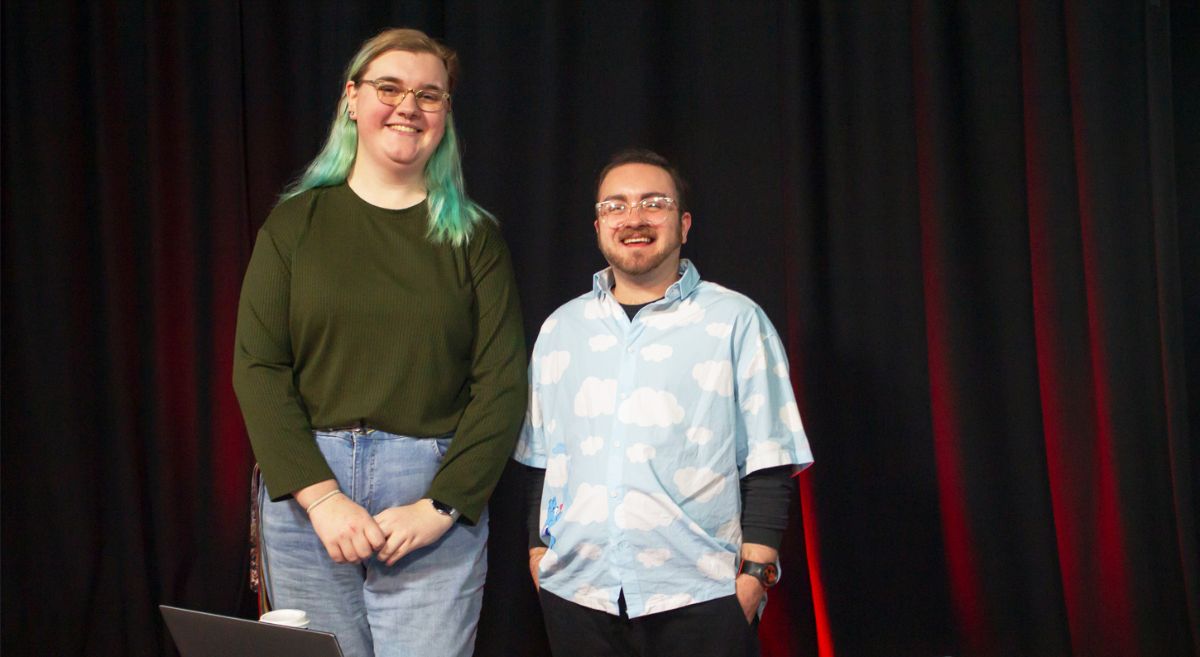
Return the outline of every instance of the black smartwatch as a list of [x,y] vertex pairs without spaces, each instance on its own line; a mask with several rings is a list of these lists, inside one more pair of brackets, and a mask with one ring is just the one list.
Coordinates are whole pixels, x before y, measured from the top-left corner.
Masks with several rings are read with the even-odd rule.
[[453,522],[457,522],[461,515],[461,513],[456,509],[437,500],[431,499],[431,503],[436,512],[442,515],[449,517]]
[[778,567],[773,563],[762,563],[750,561],[743,559],[740,564],[738,574],[746,574],[758,579],[765,588],[769,588],[775,585],[778,581]]

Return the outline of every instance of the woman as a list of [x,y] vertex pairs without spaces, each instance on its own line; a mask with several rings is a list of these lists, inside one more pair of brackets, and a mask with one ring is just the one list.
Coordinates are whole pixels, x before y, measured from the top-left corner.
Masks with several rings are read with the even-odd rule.
[[526,403],[524,338],[509,254],[492,219],[465,196],[450,105],[458,65],[455,52],[414,29],[391,29],[365,42],[347,69],[345,88],[325,147],[266,220],[258,236],[244,282],[238,317],[233,381],[267,490],[260,499],[268,591],[274,606],[307,610],[311,628],[335,632],[346,655],[468,655],[472,652],[486,566],[487,501],[514,446]]

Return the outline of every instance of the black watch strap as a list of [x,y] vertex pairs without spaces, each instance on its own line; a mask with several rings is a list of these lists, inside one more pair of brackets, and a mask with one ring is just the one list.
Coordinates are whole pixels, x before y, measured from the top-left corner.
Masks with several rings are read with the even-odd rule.
[[738,573],[752,576],[759,580],[765,588],[769,588],[775,585],[779,579],[777,566],[773,563],[765,563],[755,562],[743,559],[740,564]]
[[438,513],[449,517],[453,522],[457,522],[461,515],[461,513],[456,509],[437,500],[431,499],[432,506]]

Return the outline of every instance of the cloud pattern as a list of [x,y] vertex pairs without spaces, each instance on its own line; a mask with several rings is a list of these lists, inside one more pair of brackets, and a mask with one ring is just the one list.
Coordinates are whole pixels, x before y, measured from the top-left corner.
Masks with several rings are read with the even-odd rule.
[[605,522],[608,518],[608,492],[606,486],[581,483],[577,488],[574,498],[566,508],[561,517],[561,521],[565,523],[577,523],[581,525]]
[[617,381],[613,379],[601,379],[594,377],[588,377],[582,383],[574,399],[574,415],[581,417],[594,417],[613,414],[615,407]]
[[734,562],[735,558],[733,554],[728,552],[705,552],[697,560],[696,567],[704,576],[716,580],[733,580],[736,574]]
[[531,363],[529,414],[514,456],[523,463],[546,468],[546,499],[562,503],[561,511],[541,509],[556,519],[549,524],[557,545],[541,561],[546,589],[589,608],[615,613],[622,571],[646,574],[640,594],[628,599],[630,617],[674,609],[725,594],[736,573],[736,550],[742,539],[738,505],[738,476],[767,466],[808,464],[811,458],[779,338],[761,310],[742,295],[700,281],[686,271],[678,286],[630,323],[606,289],[602,273],[599,290],[567,303],[542,325]]
[[756,415],[766,402],[765,396],[760,393],[756,393],[747,398],[742,404],[742,410],[751,415]]
[[666,548],[649,548],[640,551],[636,557],[637,561],[647,568],[656,568],[662,566],[672,555],[671,551]]
[[589,349],[594,352],[602,352],[606,351],[618,343],[618,339],[614,336],[609,334],[593,335],[588,340]]
[[626,453],[628,460],[634,463],[643,463],[647,462],[655,456],[656,451],[653,446],[643,443],[636,443],[627,448]]
[[547,464],[545,476],[545,485],[549,487],[560,488],[566,484],[568,472],[567,464],[570,457],[564,454],[559,454],[551,457],[547,460]]
[[706,445],[713,437],[713,432],[707,428],[700,425],[695,427],[690,427],[686,432],[686,437],[689,442],[699,445]]
[[672,480],[680,492],[685,498],[694,498],[701,502],[709,502],[725,488],[727,477],[706,467],[697,468],[687,467],[676,471]]
[[672,347],[668,345],[655,343],[644,347],[640,350],[640,354],[643,359],[648,362],[652,362],[656,363],[664,361],[672,355],[673,351]]
[[727,323],[714,322],[707,325],[705,330],[708,335],[713,337],[722,338],[728,337],[732,332],[732,325]]
[[594,455],[600,451],[604,445],[604,437],[594,435],[586,438],[580,442],[580,450],[584,455],[589,456]]
[[667,391],[648,388],[637,388],[621,404],[618,411],[618,420],[623,423],[646,427],[654,426],[667,427],[682,422],[685,412],[673,394]]
[[570,352],[564,351],[555,351],[538,359],[538,370],[539,374],[538,381],[543,385],[553,384],[558,382],[569,365],[571,360]]
[[648,494],[636,490],[628,493],[614,511],[613,518],[616,525],[621,529],[649,530],[670,525],[681,513],[679,508],[667,495],[660,493]]
[[692,369],[692,376],[703,390],[714,392],[723,397],[731,397],[733,389],[732,366],[729,361],[705,361],[696,364]]

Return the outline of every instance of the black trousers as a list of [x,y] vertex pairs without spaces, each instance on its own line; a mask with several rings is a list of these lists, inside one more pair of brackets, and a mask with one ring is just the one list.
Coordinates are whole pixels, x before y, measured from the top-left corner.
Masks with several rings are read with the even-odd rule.
[[551,650],[555,657],[759,657],[757,619],[749,624],[735,595],[633,619],[628,619],[623,594],[619,601],[619,615],[614,615],[579,605],[541,589],[540,598]]

